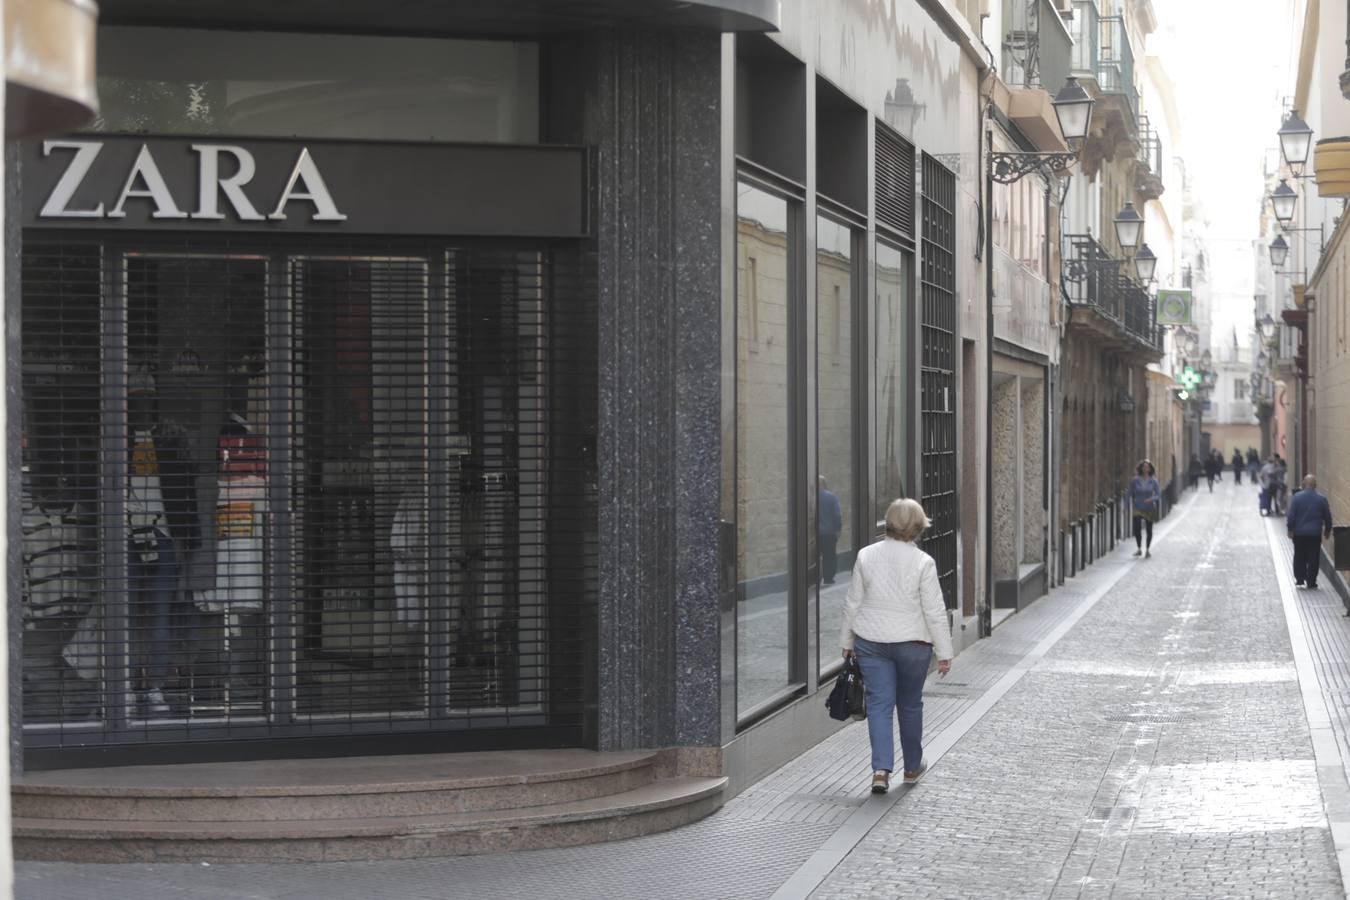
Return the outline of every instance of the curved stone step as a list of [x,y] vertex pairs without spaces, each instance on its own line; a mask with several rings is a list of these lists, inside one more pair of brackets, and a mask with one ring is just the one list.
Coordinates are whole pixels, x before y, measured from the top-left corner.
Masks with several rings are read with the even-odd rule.
[[584,750],[552,750],[341,758],[59,770],[26,774],[11,785],[12,808],[14,817],[71,821],[262,822],[278,820],[331,820],[397,816],[423,816],[521,808],[593,798],[630,791],[656,780],[656,753],[602,753]]
[[15,856],[22,859],[114,863],[118,862],[193,861],[212,862],[365,860],[460,855],[568,846],[629,838],[685,825],[709,814],[721,805],[726,778],[677,777],[664,779],[613,795],[511,809],[415,816],[399,815],[343,819],[301,819],[258,821],[177,822],[146,820],[67,820],[16,816],[13,822]]

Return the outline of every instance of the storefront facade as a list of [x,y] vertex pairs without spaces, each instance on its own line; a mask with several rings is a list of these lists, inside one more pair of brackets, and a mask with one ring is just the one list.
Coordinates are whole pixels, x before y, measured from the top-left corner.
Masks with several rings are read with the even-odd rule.
[[[918,496],[937,523],[928,538],[952,610],[960,609],[959,430],[961,320],[979,279],[969,270],[978,172],[974,56],[917,2],[881,16],[847,8],[825,17],[810,3],[652,3],[587,5],[584,22],[554,3],[469,21],[417,4],[396,34],[363,4],[343,4],[323,35],[270,11],[264,20],[189,20],[166,4],[108,2],[100,35],[101,120],[91,130],[24,147],[9,254],[20,272],[11,341],[19,397],[10,466],[23,483],[23,547],[11,562],[11,630],[18,659],[11,715],[25,767],[520,747],[700,748],[746,778],[826,733],[816,694],[834,666],[838,611],[857,549],[874,539],[887,501]],[[823,28],[838,55],[815,49]]]

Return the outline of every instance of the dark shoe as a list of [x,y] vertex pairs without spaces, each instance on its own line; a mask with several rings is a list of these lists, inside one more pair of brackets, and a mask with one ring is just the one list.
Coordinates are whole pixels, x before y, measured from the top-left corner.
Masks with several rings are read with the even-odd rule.
[[928,767],[926,761],[920,763],[918,768],[914,770],[904,770],[904,784],[911,784],[917,783],[926,771]]
[[1309,590],[1318,590],[1318,585],[1314,582],[1309,582],[1306,587]]
[[883,794],[887,793],[889,784],[889,772],[882,770],[878,770],[873,773],[871,788],[872,794]]
[[1145,558],[1151,558],[1151,550],[1145,550],[1144,554]]

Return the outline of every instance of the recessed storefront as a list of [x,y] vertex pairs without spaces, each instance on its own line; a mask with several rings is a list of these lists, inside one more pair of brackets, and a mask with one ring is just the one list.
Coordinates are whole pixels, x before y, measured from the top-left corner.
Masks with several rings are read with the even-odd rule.
[[[228,33],[109,28],[103,126],[154,129],[148,134],[87,133],[26,148],[22,260],[23,524],[23,717],[29,765],[70,763],[87,750],[120,760],[275,752],[313,738],[350,741],[377,734],[436,735],[435,748],[580,744],[594,602],[595,304],[586,293],[585,151],[529,144],[537,139],[537,50],[530,45],[372,38],[367,58],[397,59],[421,73],[440,66],[425,86],[335,70],[347,51],[309,35],[251,36],[292,50],[281,69],[235,77]],[[420,115],[434,98],[446,127]],[[442,143],[449,138],[504,142],[498,147]]]

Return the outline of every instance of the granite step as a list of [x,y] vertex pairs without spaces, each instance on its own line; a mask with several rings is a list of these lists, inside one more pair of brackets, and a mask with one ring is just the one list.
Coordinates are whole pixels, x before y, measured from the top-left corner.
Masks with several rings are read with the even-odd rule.
[[621,794],[652,783],[657,777],[657,753],[602,753],[584,750],[549,750],[215,763],[55,770],[25,774],[11,785],[12,810],[15,818],[69,821],[207,823],[355,819],[440,815],[533,807]]
[[474,854],[575,845],[630,838],[688,824],[713,812],[722,802],[726,778],[678,776],[658,779],[642,786],[609,795],[504,809],[449,812],[430,815],[386,815],[348,818],[196,821],[62,819],[48,816],[16,815],[13,821],[15,857],[22,859],[110,863],[127,862],[282,862],[397,859]]

